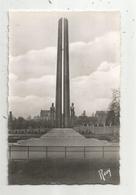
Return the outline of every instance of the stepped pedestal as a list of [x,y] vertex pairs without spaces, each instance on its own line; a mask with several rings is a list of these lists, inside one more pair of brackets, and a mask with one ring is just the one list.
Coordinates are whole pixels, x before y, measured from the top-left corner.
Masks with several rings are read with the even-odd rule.
[[100,140],[92,138],[86,138],[82,135],[75,131],[74,129],[70,128],[54,128],[50,130],[50,131],[43,135],[39,138],[33,138],[26,140],[21,140],[17,142],[21,145],[44,146],[97,146],[114,145],[114,143],[111,143],[105,140]]
[[[40,159],[38,158],[47,159],[53,158],[72,159],[100,159],[104,158],[109,159],[114,159],[118,158],[119,154],[118,149],[116,146],[118,146],[118,144],[108,142],[108,141],[94,139],[92,138],[86,138],[74,130],[70,128],[55,128],[50,130],[50,131],[39,138],[33,138],[26,140],[22,140],[18,141],[18,143],[14,145],[16,149],[12,153],[12,158],[15,159],[21,159],[19,158],[27,159],[28,157],[28,148],[29,150],[29,159]],[[106,150],[106,152],[103,151]],[[113,151],[116,150],[115,152]]]

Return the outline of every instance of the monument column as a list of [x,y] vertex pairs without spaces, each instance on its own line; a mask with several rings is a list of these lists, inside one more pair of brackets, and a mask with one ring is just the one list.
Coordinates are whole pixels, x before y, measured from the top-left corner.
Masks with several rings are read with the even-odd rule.
[[58,39],[57,54],[57,69],[56,84],[56,127],[62,127],[62,19],[63,18],[59,19],[58,26]]
[[64,66],[63,73],[63,104],[64,120],[64,127],[69,127],[70,123],[70,97],[69,80],[69,48],[68,31],[68,21],[65,17],[64,20],[64,43],[63,41],[64,47],[64,51],[63,56],[64,54],[63,61]]

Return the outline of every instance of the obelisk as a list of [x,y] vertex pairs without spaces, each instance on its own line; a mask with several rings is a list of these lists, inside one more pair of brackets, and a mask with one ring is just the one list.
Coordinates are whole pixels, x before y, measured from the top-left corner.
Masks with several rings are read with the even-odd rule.
[[56,127],[62,127],[62,19],[63,18],[59,19],[58,26],[58,38],[57,53],[57,67],[56,82]]
[[64,127],[69,127],[70,119],[70,97],[69,80],[69,48],[68,31],[68,21],[65,17],[64,19],[64,43],[63,41],[64,47],[64,51],[63,55],[64,53],[63,61],[64,59],[63,64],[64,64],[63,69],[63,117],[64,117],[63,119]]
[[[57,66],[56,85],[56,127],[59,128],[63,127],[65,128],[70,127],[70,96],[69,77],[69,49],[68,30],[68,20],[65,18],[60,18],[58,24],[58,37],[57,56]],[[62,112],[62,107],[63,109],[63,115]],[[62,89],[63,90],[63,94],[62,91]],[[63,72],[62,70],[63,68]],[[63,81],[62,79],[63,77]],[[62,88],[63,85],[63,89]]]

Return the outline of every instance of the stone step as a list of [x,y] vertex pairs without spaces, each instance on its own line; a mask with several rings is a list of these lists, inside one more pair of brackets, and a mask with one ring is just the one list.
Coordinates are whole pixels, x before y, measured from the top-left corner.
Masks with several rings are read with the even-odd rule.
[[56,128],[52,129],[46,134],[41,137],[51,137],[49,136],[53,137],[51,136],[56,137],[79,137],[84,139],[84,137],[80,134],[71,128]]
[[107,145],[110,146],[115,145],[117,144],[106,142],[108,141],[94,139],[92,138],[86,138],[71,128],[55,128],[53,129],[52,129],[48,132],[39,138],[33,138],[26,140],[19,140],[18,143],[20,145],[40,146],[103,146]]

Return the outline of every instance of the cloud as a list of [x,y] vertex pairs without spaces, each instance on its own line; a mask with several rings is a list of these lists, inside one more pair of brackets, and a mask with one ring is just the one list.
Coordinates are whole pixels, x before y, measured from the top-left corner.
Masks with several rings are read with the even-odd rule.
[[[107,110],[109,104],[111,100],[112,94],[112,89],[119,88],[120,66],[116,64],[109,64],[110,68],[106,71],[101,68],[104,64],[108,68],[108,62],[103,62],[97,69],[97,70],[89,75],[81,76],[71,79],[70,85],[71,87],[71,102],[75,102],[75,110],[77,115],[80,115],[85,109],[89,115],[98,110]],[[12,93],[11,92],[9,100],[10,104],[10,109],[17,115],[21,114],[22,115],[27,116],[31,113],[33,115],[39,112],[41,108],[49,109],[51,103],[55,101],[55,76],[50,76],[46,75],[46,76],[39,78],[34,79],[30,79],[26,81],[19,81],[14,83],[10,88]]]
[[112,68],[117,67],[115,66],[119,66],[119,64],[117,63],[109,63],[105,61],[102,63],[101,63],[97,70],[100,71],[106,72],[112,70]]
[[19,80],[14,82],[14,81],[9,82],[10,94],[12,96],[18,96],[23,97],[31,95],[42,97],[46,97],[45,98],[49,97],[51,98],[55,96],[55,76],[53,75],[48,75],[38,78],[28,79],[27,81],[23,81]]
[[[119,33],[117,32],[109,32],[103,36],[95,39],[94,41],[86,43],[87,42],[78,42],[70,43],[69,52],[71,53],[69,54],[70,60],[70,74],[71,78],[80,76],[84,75],[88,75],[97,69],[97,68],[102,62],[106,61],[110,63],[114,63],[119,60],[120,56],[119,55]],[[33,50],[23,55],[10,58],[10,64],[9,68],[10,70],[13,74],[17,75],[20,80],[24,80],[32,78],[39,78],[46,75],[55,75],[56,71],[57,55],[57,51],[56,47],[48,47],[42,50]]]
[[[96,71],[87,76],[82,76],[71,80],[71,101],[75,103],[76,110],[77,114],[79,114],[84,110],[86,110],[88,114],[92,114],[91,113],[96,111],[97,110],[107,110],[112,97],[112,89],[119,88],[120,82],[119,77],[120,79],[120,66],[116,64],[112,64],[112,68],[106,71],[99,68],[105,64],[107,62],[103,62]],[[108,67],[108,62],[107,65]]]
[[40,110],[43,109],[49,109],[52,101],[54,101],[50,98],[47,98],[46,96],[46,102],[44,97],[35,96],[29,95],[31,96],[21,97],[17,96],[11,97],[10,95],[9,100],[9,110],[12,110],[14,116],[19,116],[28,117],[30,115],[34,116],[38,114],[40,114]]
[[70,80],[71,102],[75,102],[75,110],[77,115],[81,114],[85,109],[89,115],[98,110],[106,110],[111,100],[112,94],[112,88],[119,88],[120,68],[120,55],[119,12],[85,12],[77,14],[76,12],[65,13],[59,12],[51,14],[49,13],[32,13],[18,12],[10,14],[10,52],[14,56],[10,56],[9,61],[9,109],[12,110],[14,115],[17,116],[21,115],[24,116],[39,114],[40,109],[49,109],[51,103],[55,101],[56,72],[57,60],[57,22],[59,17],[66,16],[69,21],[69,41],[70,39],[69,50]]
[[96,12],[86,11],[82,12],[77,11],[55,12],[57,11],[49,12],[41,11],[37,12],[29,11],[30,12],[22,11],[10,11],[9,14],[9,28],[10,32],[9,36],[10,44],[10,53],[15,56],[18,56],[26,53],[31,50],[39,50],[45,48],[45,47],[56,46],[57,42],[58,31],[58,22],[59,18],[64,17],[68,18],[69,28],[69,38],[70,42],[78,42],[82,40],[84,42],[89,42],[93,41],[96,37],[100,37],[109,32],[119,31],[120,27],[120,13],[117,11],[102,11]]
[[54,47],[49,47],[42,50],[34,50],[30,51],[24,55],[14,57],[10,57],[9,63],[9,70],[16,75],[18,75],[19,79],[22,80],[33,78],[41,77],[42,76],[51,74],[55,74],[56,56],[56,48]]

